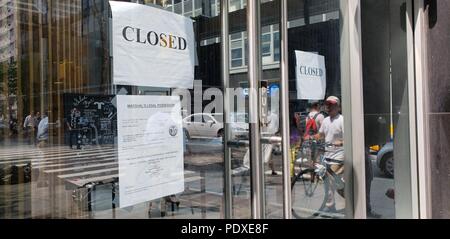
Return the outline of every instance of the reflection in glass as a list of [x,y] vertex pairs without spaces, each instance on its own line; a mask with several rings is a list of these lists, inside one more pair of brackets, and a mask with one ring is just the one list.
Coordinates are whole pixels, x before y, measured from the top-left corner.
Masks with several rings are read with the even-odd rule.
[[289,42],[290,116],[291,151],[292,205],[294,218],[346,218],[344,166],[347,159],[344,154],[344,119],[341,112],[346,106],[341,104],[342,99],[341,82],[341,33],[340,0],[324,0],[322,1],[288,1],[289,17],[289,28],[288,32]]
[[366,186],[367,212],[368,218],[412,218],[412,212],[410,139],[409,132],[408,70],[407,61],[407,34],[406,25],[407,15],[406,11],[407,1],[401,0],[392,1],[362,1],[362,23],[364,106],[364,113],[366,153]]
[[[1,46],[7,46],[7,50],[1,49],[0,62],[0,218],[71,218],[90,219],[115,218],[222,218],[224,163],[221,124],[213,115],[208,115],[194,130],[197,134],[184,127],[184,162],[185,190],[182,194],[169,196],[123,209],[119,208],[120,191],[119,184],[117,146],[114,97],[118,95],[170,95],[172,89],[165,89],[111,84],[111,66],[109,34],[109,2],[101,0],[68,2],[49,0],[42,1],[41,11],[19,5],[24,1],[7,0],[0,10],[0,27],[9,29],[0,33]],[[220,29],[206,29],[214,34],[196,34],[198,43],[213,39],[207,44],[197,44],[198,63],[195,78],[203,81],[204,88],[214,87],[221,90],[220,71],[220,43],[216,38],[220,37]],[[176,1],[139,1],[152,7],[165,8],[181,15],[198,16],[203,12],[198,1]],[[203,24],[212,19],[197,19],[195,24]],[[77,107],[73,107],[72,102],[76,102]]]

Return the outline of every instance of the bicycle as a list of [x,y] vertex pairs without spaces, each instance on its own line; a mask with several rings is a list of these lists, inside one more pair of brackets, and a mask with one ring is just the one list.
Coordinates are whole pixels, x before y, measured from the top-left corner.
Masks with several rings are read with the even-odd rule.
[[302,219],[303,218],[308,219],[322,217],[337,217],[337,214],[324,212],[328,200],[329,194],[331,177],[333,177],[336,188],[343,189],[344,182],[342,178],[334,173],[325,161],[324,153],[326,147],[335,147],[335,146],[313,140],[309,140],[304,142],[301,146],[293,155],[293,168],[291,184],[292,200],[292,211],[294,218]]

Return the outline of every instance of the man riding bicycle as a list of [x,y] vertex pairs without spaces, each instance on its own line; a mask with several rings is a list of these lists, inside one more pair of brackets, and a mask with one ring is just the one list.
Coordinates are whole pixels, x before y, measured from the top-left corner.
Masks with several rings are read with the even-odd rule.
[[323,120],[319,133],[313,136],[306,136],[305,140],[313,139],[318,140],[324,140],[326,145],[325,149],[324,158],[329,171],[336,176],[341,178],[341,180],[336,180],[336,177],[327,177],[330,186],[329,188],[325,211],[328,212],[336,212],[335,199],[335,192],[337,191],[343,196],[343,186],[336,181],[343,181],[342,180],[344,169],[344,118],[340,113],[341,105],[340,99],[334,96],[329,96],[325,102],[327,113],[328,111],[329,116]]

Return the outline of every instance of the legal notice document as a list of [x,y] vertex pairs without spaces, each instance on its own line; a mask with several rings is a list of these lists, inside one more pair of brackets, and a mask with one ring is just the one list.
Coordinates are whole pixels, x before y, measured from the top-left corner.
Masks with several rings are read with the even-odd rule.
[[177,194],[184,191],[184,175],[183,134],[181,110],[181,103],[179,97],[163,96],[117,96],[118,125],[118,143],[119,175],[120,207],[123,208],[171,195]]

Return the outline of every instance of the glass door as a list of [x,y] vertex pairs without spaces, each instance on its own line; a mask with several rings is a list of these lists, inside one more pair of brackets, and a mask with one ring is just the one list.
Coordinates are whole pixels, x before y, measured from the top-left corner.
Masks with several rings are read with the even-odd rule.
[[222,76],[224,82],[225,96],[224,112],[225,118],[225,177],[225,213],[227,218],[240,219],[247,219],[252,218],[252,188],[251,175],[253,168],[250,161],[250,149],[251,139],[249,107],[249,103],[250,93],[248,76],[249,72],[249,63],[247,13],[247,0],[221,0],[222,18],[222,37],[228,41],[222,43],[222,51],[224,56],[222,64],[223,69]]
[[410,218],[417,217],[417,211],[413,203],[417,193],[414,170],[416,162],[414,136],[415,123],[413,94],[414,75],[409,73],[413,67],[411,51],[409,51],[413,45],[412,36],[412,2],[407,0],[373,1],[368,0],[361,3],[362,15],[362,36],[364,100],[365,145],[367,154],[366,159],[366,182],[367,216],[371,218]]
[[352,126],[351,121],[350,92],[348,88],[350,84],[349,61],[347,54],[349,40],[347,36],[348,18],[346,9],[350,3],[338,0],[300,1],[287,1],[288,17],[288,26],[287,35],[288,41],[289,115],[284,116],[289,118],[291,169],[291,186],[292,216],[296,219],[329,218],[337,219],[349,217],[353,217],[351,208],[352,196],[351,192],[352,184],[352,144],[350,134]]
[[[225,190],[234,192],[238,187],[240,194],[243,187],[248,189],[246,198],[233,194],[232,209],[233,214],[245,212],[246,217],[261,218],[283,218],[292,213],[295,218],[353,218],[352,172],[354,152],[353,150],[352,113],[350,88],[357,84],[351,83],[350,51],[349,31],[353,29],[349,19],[349,9],[359,4],[336,0],[306,1],[283,1],[287,9],[284,22],[281,22],[281,11],[273,11],[283,6],[281,1],[257,1],[246,4],[246,32],[242,33],[234,29],[242,23],[235,22],[233,17],[240,16],[239,13],[229,13],[230,35],[230,82],[234,87],[242,87],[246,99],[244,104],[231,101],[235,96],[225,96],[231,110],[224,115],[233,115],[238,105],[245,105],[246,124],[248,137],[232,137],[241,127],[233,127],[229,124],[225,152],[229,155],[225,161],[237,159],[239,167],[230,164],[230,179],[225,178]],[[237,177],[249,180],[237,187]],[[286,27],[285,44],[282,37],[282,26]],[[283,63],[286,71],[286,79],[282,79]],[[282,60],[284,51],[286,59]],[[240,0],[232,3],[239,4]]]

